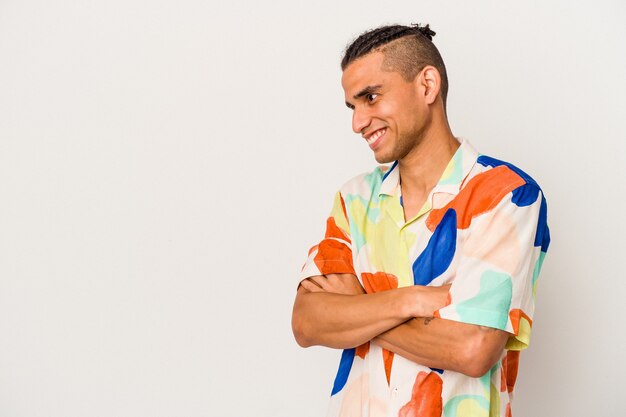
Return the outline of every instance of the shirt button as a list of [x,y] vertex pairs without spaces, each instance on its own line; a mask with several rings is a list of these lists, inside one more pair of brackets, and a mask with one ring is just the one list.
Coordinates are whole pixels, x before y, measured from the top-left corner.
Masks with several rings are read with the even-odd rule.
[[394,387],[392,391],[392,395],[393,397],[397,397],[398,393],[398,388],[396,387]]

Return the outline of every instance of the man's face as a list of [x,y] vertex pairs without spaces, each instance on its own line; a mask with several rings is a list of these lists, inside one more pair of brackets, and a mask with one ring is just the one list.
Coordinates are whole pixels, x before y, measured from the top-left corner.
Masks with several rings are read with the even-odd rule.
[[352,62],[343,72],[342,81],[347,106],[353,110],[352,128],[355,133],[361,134],[374,152],[375,159],[380,163],[387,163],[404,158],[421,140],[429,116],[428,107],[420,97],[419,74],[414,81],[408,82],[397,71],[382,71],[384,55],[380,52],[372,52]]

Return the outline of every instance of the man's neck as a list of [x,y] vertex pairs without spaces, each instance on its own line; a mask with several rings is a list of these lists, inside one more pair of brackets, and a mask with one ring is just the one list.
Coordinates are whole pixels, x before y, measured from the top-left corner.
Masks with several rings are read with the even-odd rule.
[[437,184],[450,160],[460,145],[459,141],[454,137],[449,129],[446,129],[438,134],[434,132],[430,135],[426,135],[416,148],[411,151],[406,157],[399,161],[399,172],[402,186],[403,194],[428,192]]

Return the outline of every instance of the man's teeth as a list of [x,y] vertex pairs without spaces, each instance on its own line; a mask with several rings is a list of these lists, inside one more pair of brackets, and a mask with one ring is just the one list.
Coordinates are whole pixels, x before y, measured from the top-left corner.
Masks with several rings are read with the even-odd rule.
[[383,129],[376,131],[374,134],[367,139],[367,143],[370,144],[374,143],[377,139],[385,133],[386,129]]

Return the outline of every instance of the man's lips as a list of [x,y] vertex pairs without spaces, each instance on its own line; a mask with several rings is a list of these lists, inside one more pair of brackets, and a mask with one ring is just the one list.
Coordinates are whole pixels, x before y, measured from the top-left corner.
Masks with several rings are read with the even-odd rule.
[[364,137],[372,150],[378,143],[386,132],[386,128],[375,130],[372,134],[364,136]]

